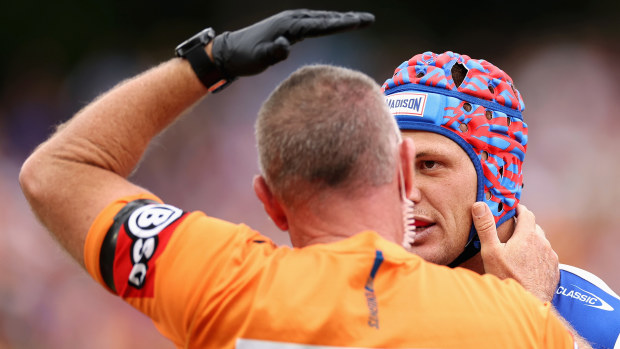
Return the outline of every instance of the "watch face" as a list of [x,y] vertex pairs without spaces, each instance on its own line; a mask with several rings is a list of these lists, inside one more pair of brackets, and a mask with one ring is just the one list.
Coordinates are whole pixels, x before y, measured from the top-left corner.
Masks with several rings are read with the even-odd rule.
[[186,57],[187,53],[193,49],[197,47],[204,47],[213,39],[215,35],[215,31],[209,27],[196,34],[182,43],[176,47],[175,52],[178,57]]
[[207,28],[195,35],[200,41],[202,43],[205,45],[207,44],[214,38],[215,34],[214,30],[211,28]]
[[190,50],[195,47],[200,43],[199,39],[195,37],[193,37],[188,39],[179,45],[175,50],[178,57],[185,57]]

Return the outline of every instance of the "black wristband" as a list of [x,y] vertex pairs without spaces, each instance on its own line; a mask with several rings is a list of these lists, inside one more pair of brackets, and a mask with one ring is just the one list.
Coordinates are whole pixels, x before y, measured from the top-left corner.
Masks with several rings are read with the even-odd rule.
[[207,28],[193,36],[176,47],[175,51],[176,56],[184,58],[188,60],[194,72],[204,86],[211,92],[217,92],[234,80],[228,78],[222,73],[208,56],[205,50],[206,45],[213,41],[216,32],[211,28]]
[[204,46],[197,46],[186,53],[185,57],[189,62],[196,75],[205,87],[209,89],[218,82],[226,78],[219,71],[215,65],[208,56],[205,50]]

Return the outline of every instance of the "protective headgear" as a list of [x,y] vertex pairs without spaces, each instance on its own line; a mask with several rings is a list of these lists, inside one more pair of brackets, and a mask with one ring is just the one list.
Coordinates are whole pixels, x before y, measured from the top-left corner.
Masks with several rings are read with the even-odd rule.
[[[523,122],[522,113],[525,107],[520,94],[507,74],[489,62],[475,59],[449,51],[442,54],[427,52],[416,55],[396,68],[393,77],[387,80],[382,87],[388,104],[401,130],[417,130],[437,133],[449,138],[461,146],[471,159],[477,174],[477,201],[486,201],[494,215],[497,226],[514,216],[520,199],[522,187],[522,165],[527,147],[527,125]],[[480,241],[472,224],[467,245],[462,254],[449,265],[456,266],[473,256],[480,250]]]

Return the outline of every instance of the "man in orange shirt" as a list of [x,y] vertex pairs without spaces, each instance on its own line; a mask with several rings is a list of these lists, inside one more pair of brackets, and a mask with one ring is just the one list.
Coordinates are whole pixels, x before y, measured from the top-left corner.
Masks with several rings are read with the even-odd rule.
[[[150,140],[210,91],[217,90],[236,77],[258,73],[287,56],[290,44],[305,38],[368,25],[374,20],[371,14],[298,10],[286,11],[244,29],[215,36],[208,28],[177,47],[178,56],[113,88],[78,113],[30,156],[20,172],[20,183],[36,215],[70,253],[103,286],[152,318],[159,330],[181,348],[297,348],[356,347],[409,348],[419,347],[470,348],[576,347],[575,339],[547,303],[543,304],[514,281],[433,265],[406,251],[400,244],[413,236],[407,229],[413,183],[414,142],[401,138],[378,85],[362,73],[326,65],[301,68],[282,83],[262,106],[257,121],[257,138],[262,175],[254,178],[254,190],[277,227],[290,232],[292,244],[303,248],[278,247],[253,229],[164,204],[157,196],[125,179],[138,163]],[[535,222],[526,215],[520,221],[521,229],[531,229]]]

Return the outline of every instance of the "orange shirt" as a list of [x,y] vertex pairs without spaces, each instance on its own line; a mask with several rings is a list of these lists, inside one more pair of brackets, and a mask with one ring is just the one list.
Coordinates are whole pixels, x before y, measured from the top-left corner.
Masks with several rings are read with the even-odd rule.
[[301,249],[275,246],[268,238],[242,224],[238,225],[207,216],[200,212],[187,213],[171,206],[135,199],[160,199],[146,195],[118,200],[101,212],[88,233],[85,249],[85,260],[88,271],[98,282],[153,319],[159,330],[181,348],[291,348],[338,347],[379,348],[573,348],[573,337],[551,312],[549,303],[543,304],[512,280],[501,281],[490,275],[481,276],[465,269],[451,269],[429,263],[369,231],[335,243],[314,245]]

